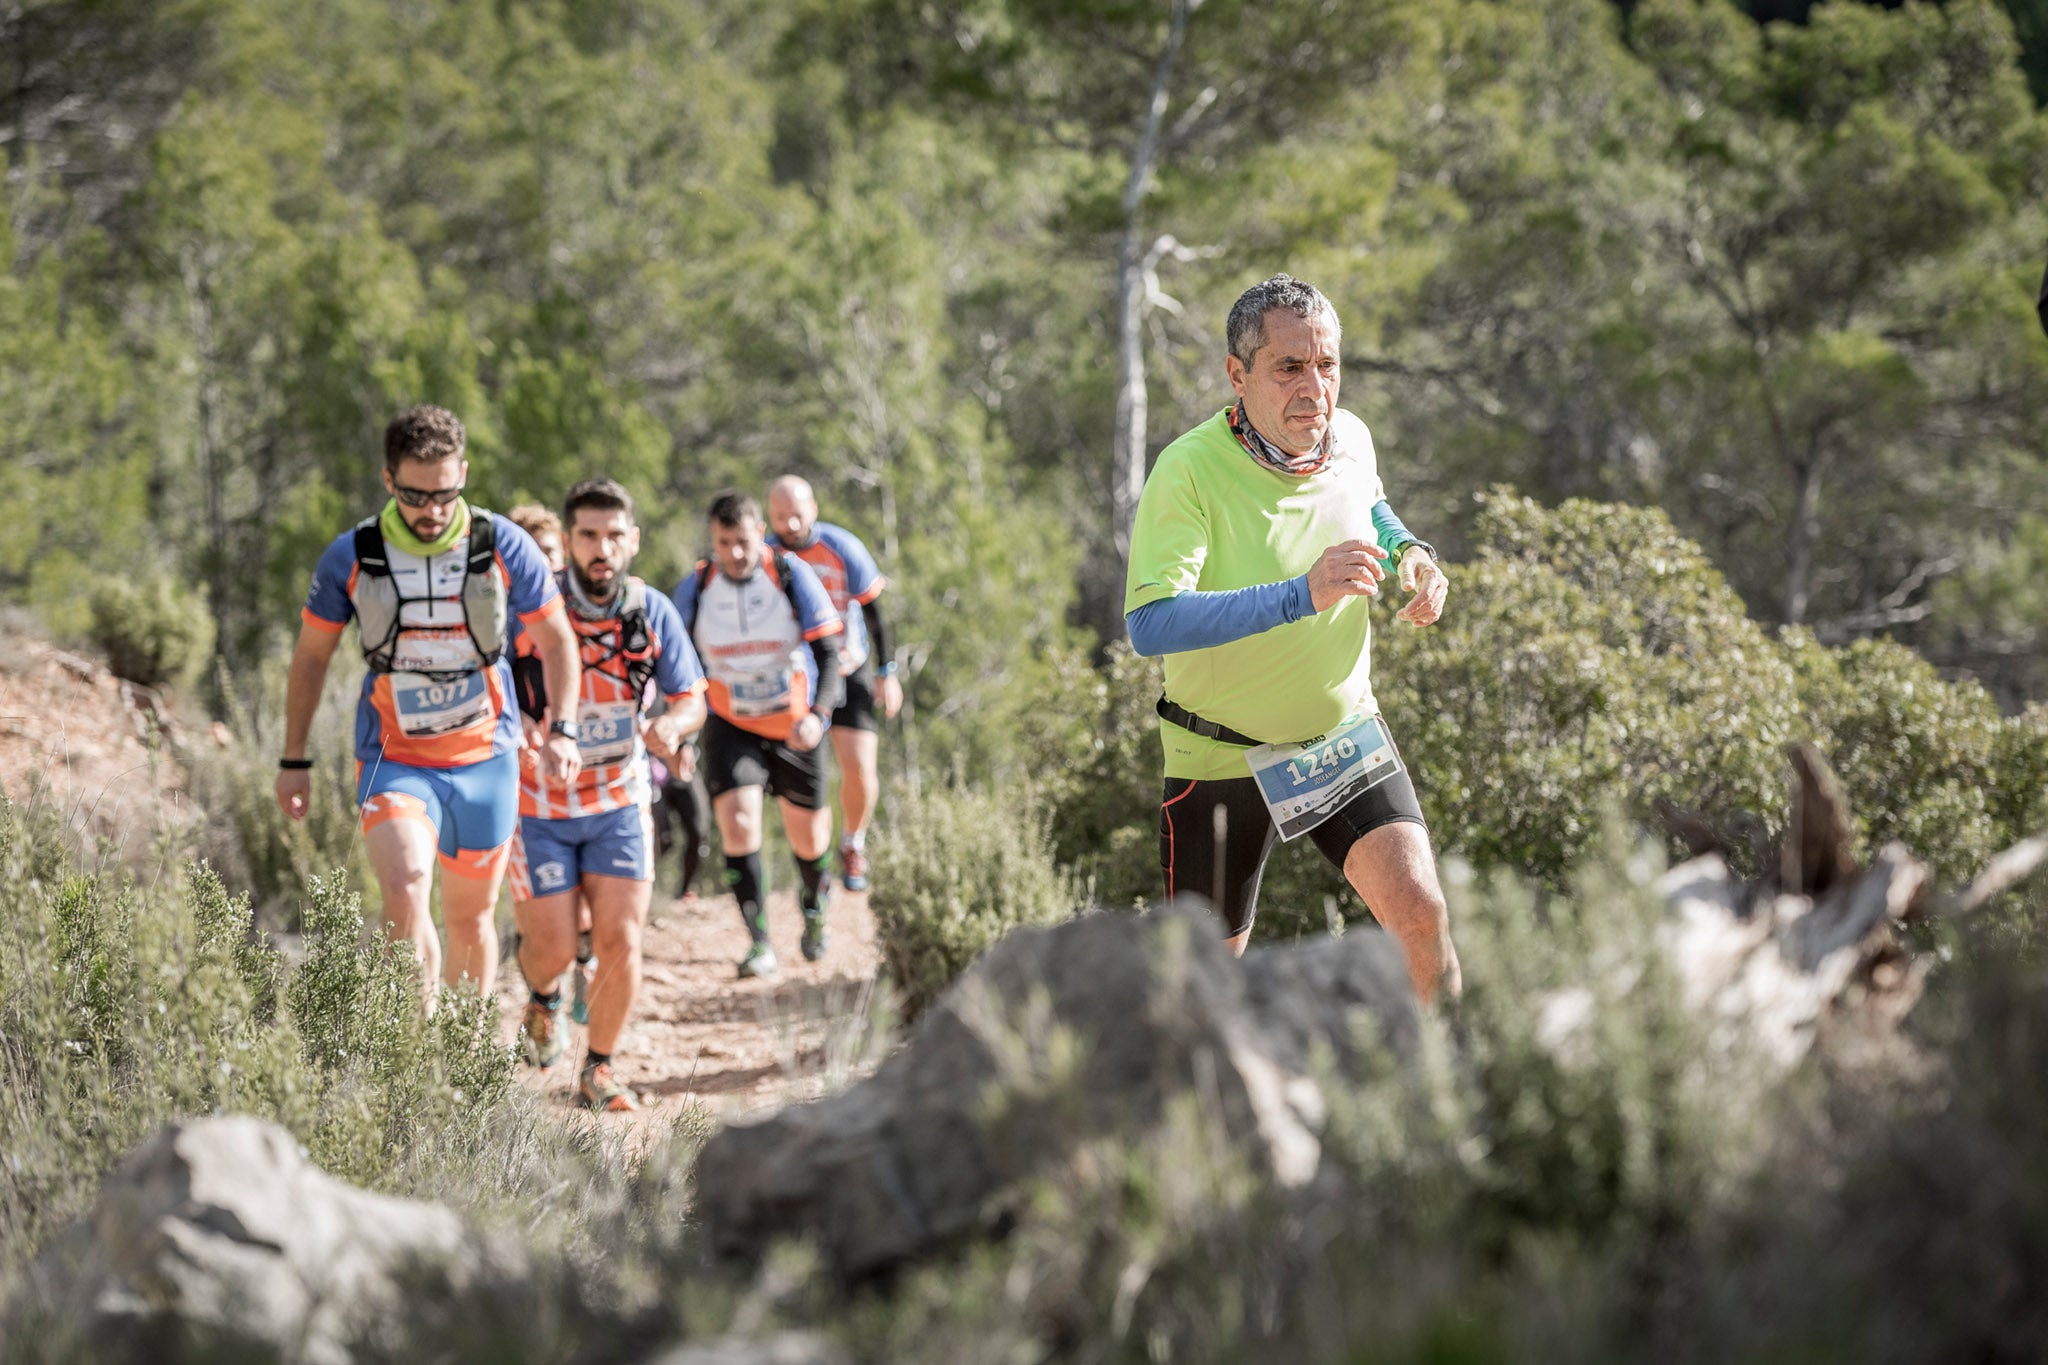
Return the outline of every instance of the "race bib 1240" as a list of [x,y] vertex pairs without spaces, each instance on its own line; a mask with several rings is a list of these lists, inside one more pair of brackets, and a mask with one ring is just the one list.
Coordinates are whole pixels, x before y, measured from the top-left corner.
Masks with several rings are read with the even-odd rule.
[[1247,761],[1282,839],[1287,841],[1311,830],[1356,796],[1402,771],[1402,764],[1378,715],[1351,716],[1329,733],[1301,743],[1259,745],[1246,751]]

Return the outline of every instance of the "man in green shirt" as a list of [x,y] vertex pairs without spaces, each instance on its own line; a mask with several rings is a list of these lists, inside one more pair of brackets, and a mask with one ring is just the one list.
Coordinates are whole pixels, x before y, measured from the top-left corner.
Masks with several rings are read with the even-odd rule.
[[1369,431],[1357,416],[1338,408],[1340,327],[1332,304],[1314,287],[1281,274],[1245,292],[1230,313],[1225,368],[1238,401],[1169,445],[1160,455],[1139,498],[1124,603],[1133,644],[1141,654],[1164,656],[1166,692],[1160,703],[1165,770],[1159,845],[1169,896],[1185,890],[1209,896],[1225,923],[1230,948],[1240,954],[1249,935],[1264,866],[1276,837],[1309,834],[1403,947],[1418,997],[1459,993],[1460,975],[1431,846],[1414,789],[1371,693],[1369,606],[1393,562],[1408,602],[1396,615],[1419,627],[1439,619],[1449,585],[1431,547],[1408,532],[1386,503]]

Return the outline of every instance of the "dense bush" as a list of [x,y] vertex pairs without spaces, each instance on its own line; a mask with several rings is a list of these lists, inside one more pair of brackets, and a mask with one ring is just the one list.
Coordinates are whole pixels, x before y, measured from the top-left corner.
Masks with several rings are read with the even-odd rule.
[[164,1120],[218,1111],[254,1114],[286,1124],[327,1170],[360,1184],[392,1188],[422,1171],[459,1181],[475,1154],[534,1122],[508,1101],[511,1055],[496,1039],[495,1008],[473,996],[446,992],[431,1022],[422,1018],[410,949],[364,938],[359,902],[333,879],[315,882],[309,895],[305,958],[291,970],[252,934],[250,902],[232,897],[204,864],[143,885],[122,867],[93,867],[71,852],[53,818],[0,802],[0,1092],[0,1152],[6,1153],[7,1179],[0,1181],[0,1273],[13,1269],[56,1227],[83,1210],[109,1166]]
[[213,654],[216,627],[201,596],[171,575],[158,575],[141,582],[114,577],[101,584],[90,597],[89,636],[106,655],[111,671],[120,677],[149,687],[186,687],[195,681]]
[[907,1018],[919,1015],[968,964],[1015,927],[1057,923],[1073,915],[1081,897],[1072,879],[1053,859],[1043,804],[1027,791],[994,792],[944,785],[918,793],[902,792],[891,802],[888,835],[874,844],[872,907],[884,964]]

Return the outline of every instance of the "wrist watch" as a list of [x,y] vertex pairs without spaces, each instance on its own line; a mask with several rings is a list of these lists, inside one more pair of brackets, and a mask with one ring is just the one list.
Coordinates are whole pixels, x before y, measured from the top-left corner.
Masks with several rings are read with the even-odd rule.
[[1428,554],[1432,561],[1440,563],[1440,558],[1434,546],[1427,542],[1419,539],[1413,539],[1401,548],[1400,555],[1405,556],[1409,549],[1421,548]]
[[574,721],[557,719],[551,722],[548,728],[548,732],[551,736],[558,735],[576,741],[580,738],[578,724]]

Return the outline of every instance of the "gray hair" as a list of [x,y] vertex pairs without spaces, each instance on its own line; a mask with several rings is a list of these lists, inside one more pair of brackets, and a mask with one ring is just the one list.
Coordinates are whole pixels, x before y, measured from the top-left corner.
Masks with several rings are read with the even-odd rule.
[[1285,309],[1304,319],[1311,319],[1326,313],[1333,328],[1342,333],[1334,305],[1314,286],[1282,272],[1245,291],[1231,308],[1227,325],[1227,350],[1249,369],[1257,352],[1267,341],[1264,319],[1271,310]]

